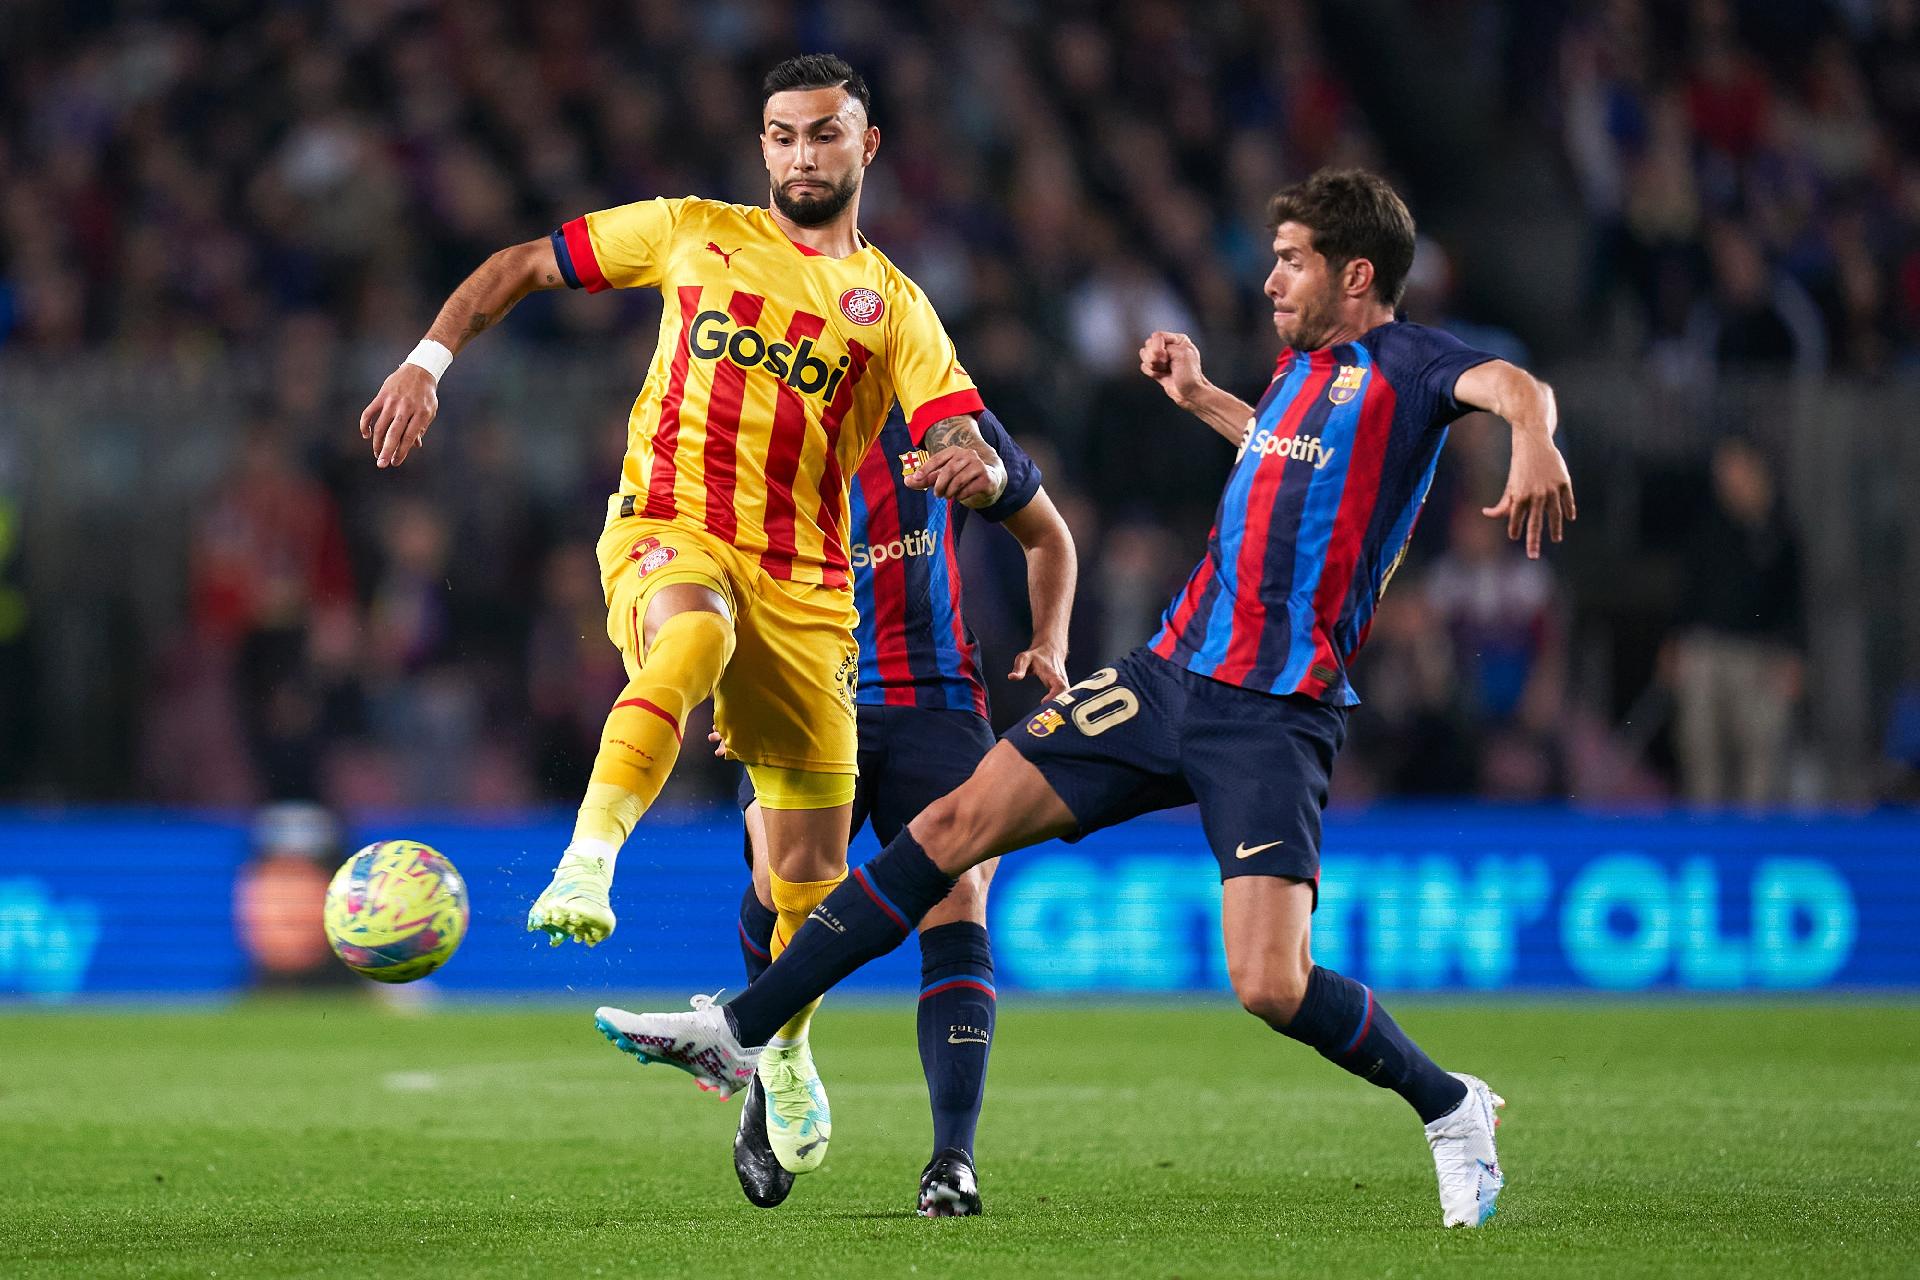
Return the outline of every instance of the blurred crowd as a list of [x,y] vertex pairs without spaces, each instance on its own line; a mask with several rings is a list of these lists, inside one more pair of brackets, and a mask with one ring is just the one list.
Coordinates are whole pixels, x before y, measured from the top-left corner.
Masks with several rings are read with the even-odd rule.
[[[1127,0],[1095,5],[634,0],[102,3],[13,0],[0,15],[0,359],[47,362],[105,350],[139,363],[263,358],[274,371],[222,482],[196,502],[176,630],[151,640],[134,777],[66,784],[91,796],[221,804],[313,796],[347,808],[572,803],[622,674],[605,632],[591,545],[658,316],[655,296],[536,294],[450,374],[449,418],[401,473],[375,472],[352,422],[455,283],[487,254],[590,210],[660,193],[765,200],[756,135],[759,73],[795,49],[840,51],[870,79],[883,143],[862,203],[863,230],[931,293],[990,404],[1041,459],[1084,558],[1072,669],[1079,675],[1141,641],[1200,549],[1227,458],[1135,371],[1137,341],[1156,327],[1195,333],[1215,380],[1250,395],[1271,365],[1264,202],[1279,185],[1329,163],[1388,167],[1307,0]],[[1552,6],[1561,70],[1553,100],[1594,248],[1588,293],[1596,330],[1669,366],[1757,363],[1885,371],[1910,358],[1920,329],[1920,179],[1912,144],[1920,100],[1913,3],[1784,6],[1819,23],[1796,33],[1719,0]],[[1733,764],[1698,788],[1571,689],[1572,590],[1554,562],[1526,562],[1478,512],[1504,477],[1504,429],[1478,417],[1463,421],[1409,563],[1383,607],[1356,681],[1368,699],[1340,780],[1344,798],[1475,793],[1511,799],[1750,796]],[[540,469],[533,426],[450,394],[472,365],[518,350],[594,359],[605,373],[575,466]],[[994,664],[1024,645],[1024,582],[1012,540],[982,529],[965,546],[969,614]],[[1447,309],[1445,249],[1424,242],[1408,306],[1508,356],[1525,357],[1521,338]],[[726,770],[689,752],[676,795],[723,795]],[[1010,721],[1036,695],[995,681],[996,718]],[[1775,500],[1760,519],[1792,548]],[[1661,670],[1689,662],[1679,629]],[[1793,653],[1797,620],[1767,634]]]
[[1610,0],[1585,6],[1567,25],[1558,53],[1565,149],[1592,224],[1588,301],[1600,321],[1652,355],[1654,367],[1682,379],[1707,369],[1791,366],[1801,371],[1880,376],[1920,355],[1920,5],[1911,0],[1739,3],[1734,0]]

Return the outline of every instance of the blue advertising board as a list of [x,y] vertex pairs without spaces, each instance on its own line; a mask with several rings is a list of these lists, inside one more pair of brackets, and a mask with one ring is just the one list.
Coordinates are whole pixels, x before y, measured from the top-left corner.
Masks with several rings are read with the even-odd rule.
[[[1466,807],[1382,810],[1330,815],[1314,947],[1317,960],[1387,990],[1805,991],[1826,988],[1920,988],[1920,814],[1761,817],[1601,814]],[[156,813],[32,815],[0,815],[0,998],[60,1001],[83,996],[212,996],[243,989],[253,970],[235,919],[239,874],[251,855],[245,822]],[[567,821],[388,818],[354,830],[363,841],[402,835],[440,847],[467,876],[475,912],[467,943],[434,983],[445,992],[591,996],[709,990],[741,981],[734,922],[745,879],[739,826],[728,814],[650,820],[622,855],[615,897],[621,928],[600,948],[552,948],[524,930],[524,913],[568,835]],[[1169,993],[1226,989],[1217,870],[1190,812],[1141,820],[1074,845],[1052,843],[1005,858],[992,890],[990,913],[1001,989],[1069,993]],[[916,986],[917,956],[911,945],[853,976],[847,989],[896,992]]]

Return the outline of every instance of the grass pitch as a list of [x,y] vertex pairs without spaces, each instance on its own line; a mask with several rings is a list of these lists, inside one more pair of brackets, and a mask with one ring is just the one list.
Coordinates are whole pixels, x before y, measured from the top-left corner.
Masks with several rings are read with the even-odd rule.
[[1920,1006],[1884,1003],[1394,1005],[1402,1021],[1444,1062],[1483,1074],[1510,1100],[1500,1148],[1510,1179],[1496,1222],[1479,1232],[1442,1231],[1428,1153],[1411,1111],[1222,1003],[1088,1008],[1009,998],[1001,1016],[979,1149],[987,1217],[927,1222],[909,1212],[930,1139],[909,1008],[828,1004],[815,1049],[834,1099],[836,1129],[826,1169],[802,1179],[784,1208],[758,1212],[742,1200],[729,1165],[735,1112],[665,1067],[639,1068],[593,1033],[590,1008],[454,1007],[407,1015],[344,996],[193,1011],[0,1012],[0,1276],[966,1276],[1123,1277],[1357,1276],[1906,1275],[1920,1272]]

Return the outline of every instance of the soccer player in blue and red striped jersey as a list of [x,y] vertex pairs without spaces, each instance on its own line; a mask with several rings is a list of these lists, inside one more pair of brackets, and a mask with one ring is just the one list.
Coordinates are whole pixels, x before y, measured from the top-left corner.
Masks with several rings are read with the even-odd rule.
[[[976,644],[964,621],[957,542],[971,509],[937,496],[914,482],[928,455],[913,442],[906,418],[896,408],[850,483],[850,563],[859,615],[857,705],[859,768],[852,827],[868,823],[884,846],[922,809],[964,782],[994,742]],[[992,952],[986,926],[986,897],[994,862],[975,866],[919,924],[923,972],[916,1027],[933,1117],[933,1155],[921,1176],[917,1208],[924,1216],[967,1216],[981,1211],[973,1148],[996,1015]],[[1010,678],[1037,677],[1051,697],[1068,687],[1064,663],[1077,568],[1069,529],[1043,488],[1040,470],[991,412],[982,410],[977,426],[1006,468],[1002,496],[977,514],[1006,528],[1025,549],[1033,642],[1013,660]],[[807,1123],[804,1108],[787,1118],[779,1105],[762,1106],[758,1078],[749,1088],[735,1141],[735,1168],[746,1196],[761,1208],[782,1203],[794,1180],[775,1155],[768,1127]],[[770,963],[779,926],[770,900],[764,834],[750,779],[743,778],[739,796],[745,815],[753,883],[743,897],[738,932],[750,982]]]
[[[1362,984],[1312,962],[1309,925],[1317,896],[1322,808],[1354,695],[1347,670],[1413,527],[1449,423],[1472,408],[1493,411],[1512,424],[1512,458],[1504,495],[1486,510],[1534,555],[1575,515],[1571,482],[1553,439],[1557,412],[1549,389],[1525,372],[1440,332],[1394,318],[1416,243],[1412,215],[1384,179],[1353,170],[1323,172],[1278,194],[1270,208],[1275,264],[1264,285],[1285,352],[1259,405],[1250,406],[1205,380],[1196,348],[1184,335],[1154,333],[1141,350],[1143,373],[1239,447],[1206,553],[1151,643],[1054,698],[997,744],[961,788],[932,805],[819,906],[775,965],[728,1004],[679,1015],[599,1011],[600,1027],[625,1048],[712,1078],[742,1079],[779,1022],[864,962],[893,948],[971,865],[1052,837],[1071,839],[1149,811],[1196,801],[1223,878],[1223,925],[1231,983],[1247,1010],[1361,1078],[1399,1093],[1421,1117],[1436,1166],[1445,1226],[1478,1226],[1490,1218],[1504,1182],[1492,1139],[1499,1098],[1478,1078],[1440,1070]],[[1207,1062],[1208,1077],[1234,1076],[1231,1066]]]
[[[896,410],[849,486],[859,661],[858,705],[972,712],[983,719],[988,713],[987,691],[978,667],[978,649],[962,615],[957,542],[971,509],[934,496],[910,482],[928,455],[914,444],[905,417]],[[1064,687],[1065,629],[1073,595],[1072,542],[1063,519],[1042,490],[1040,470],[989,411],[981,411],[978,422],[983,437],[1001,453],[1007,476],[1002,497],[978,512],[984,519],[1005,525],[1032,557],[1038,551],[1043,562],[1030,566],[1031,603],[1035,614],[1035,645],[1016,657],[1012,678],[1024,678],[1033,666],[1051,694]],[[1053,578],[1047,569],[1064,552],[1065,578]]]

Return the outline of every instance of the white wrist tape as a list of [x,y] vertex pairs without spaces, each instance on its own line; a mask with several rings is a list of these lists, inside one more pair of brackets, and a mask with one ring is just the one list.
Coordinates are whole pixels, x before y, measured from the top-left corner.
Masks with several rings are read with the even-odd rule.
[[402,363],[422,367],[431,375],[437,384],[454,358],[453,353],[444,345],[432,339],[423,339]]

